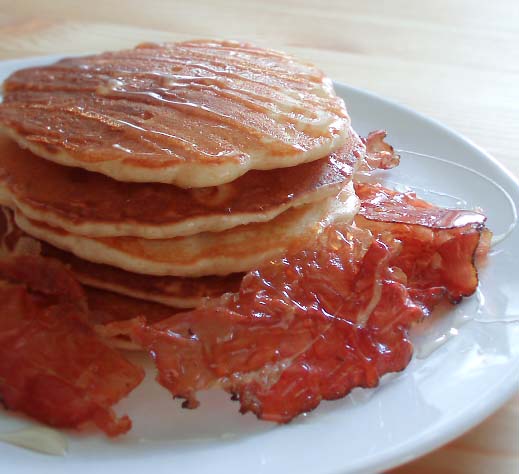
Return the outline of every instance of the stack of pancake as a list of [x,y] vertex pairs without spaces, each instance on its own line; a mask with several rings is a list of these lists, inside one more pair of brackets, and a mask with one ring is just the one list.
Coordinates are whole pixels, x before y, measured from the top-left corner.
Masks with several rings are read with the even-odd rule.
[[4,82],[4,99],[0,107],[0,203],[4,214],[0,220],[3,248],[10,253],[37,253],[56,258],[68,265],[84,285],[179,308],[195,307],[206,297],[237,290],[243,273],[280,254],[297,241],[317,233],[321,221],[334,218],[352,219],[359,205],[350,180],[365,147],[352,129],[342,100],[335,95],[330,81],[318,69],[284,54],[234,42],[196,41],[166,45],[145,44],[131,50],[62,60],[54,64],[15,72]]

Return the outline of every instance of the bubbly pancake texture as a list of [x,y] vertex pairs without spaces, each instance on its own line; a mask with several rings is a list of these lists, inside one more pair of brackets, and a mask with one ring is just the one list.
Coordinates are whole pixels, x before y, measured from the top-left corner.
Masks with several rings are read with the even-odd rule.
[[4,83],[4,100],[0,107],[0,129],[36,154],[61,164],[99,172],[121,181],[169,183],[185,188],[214,186],[230,182],[252,169],[265,170],[293,166],[321,158],[331,153],[351,139],[349,118],[342,100],[336,96],[330,80],[317,68],[285,54],[237,42],[203,40],[172,44],[141,44],[134,49],[85,57],[68,58],[51,65],[25,69],[13,73]]
[[25,216],[77,234],[93,237],[129,236],[158,239],[197,234],[208,231],[217,232],[240,225],[271,220],[291,207],[317,201],[337,194],[350,179],[365,150],[360,138],[322,159],[291,168],[265,171],[250,171],[233,182],[209,188],[184,189],[162,183],[126,183],[114,180],[101,174],[59,165],[37,157],[28,150],[21,149],[15,142],[6,137],[0,137],[0,204],[20,209]]
[[15,214],[15,222],[26,233],[91,262],[107,264],[132,272],[154,275],[167,275],[193,277],[208,275],[223,275],[246,271],[280,254],[296,241],[320,229],[320,221],[338,218],[351,221],[358,210],[358,199],[355,194],[351,182],[336,197],[288,210],[272,220],[264,223],[255,223],[237,227],[218,233],[207,232],[191,236],[168,239],[144,239],[133,237],[104,237],[94,238],[76,235],[41,222],[29,219],[17,210]]
[[79,258],[68,252],[59,249],[47,243],[29,236],[16,225],[12,211],[4,207],[0,207],[0,256],[42,256],[55,259],[66,265],[80,282],[87,286],[127,296],[157,303],[177,308],[191,308],[199,306],[206,297],[218,297],[224,293],[237,291],[242,278],[242,274],[233,274],[225,276],[209,276],[197,278],[188,278],[169,276],[153,276],[134,273],[107,265],[93,263]]

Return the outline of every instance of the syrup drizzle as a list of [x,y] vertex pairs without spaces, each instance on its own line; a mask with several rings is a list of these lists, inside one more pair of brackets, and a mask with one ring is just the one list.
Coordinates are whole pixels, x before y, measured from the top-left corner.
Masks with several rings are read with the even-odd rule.
[[[324,91],[318,94],[313,89],[318,86],[327,89],[324,75],[312,67],[294,62],[287,56],[252,48],[240,48],[237,43],[228,47],[201,43],[182,43],[169,48],[158,45],[152,48],[145,45],[132,50],[87,57],[66,59],[45,68],[33,70],[29,79],[20,73],[8,78],[9,90],[35,94],[50,92],[54,94],[87,94],[95,92],[101,102],[105,99],[124,99],[128,103],[173,108],[183,115],[197,117],[229,127],[234,127],[257,138],[264,136],[264,130],[252,120],[246,121],[230,107],[221,107],[222,100],[255,112],[261,113],[280,124],[290,123],[315,139],[341,130],[345,116],[342,101]],[[180,138],[164,132],[158,124],[140,123],[135,114],[132,124],[119,118],[114,110],[110,117],[96,114],[85,117],[116,126],[132,135],[131,127],[140,126],[142,133],[158,133],[175,142]],[[277,146],[290,147],[284,133],[273,136]],[[37,107],[52,111],[50,104],[36,103]],[[286,90],[295,88],[298,93],[294,96]],[[193,142],[191,146],[199,151],[200,146]],[[80,107],[71,107],[70,112],[77,112]]]
[[[419,359],[425,359],[447,342],[457,336],[461,327],[471,321],[482,323],[512,323],[519,322],[519,315],[509,313],[501,308],[496,311],[491,308],[484,287],[480,284],[473,297],[477,303],[475,308],[473,304],[465,310],[457,308],[454,315],[442,315],[442,309],[434,313],[440,313],[440,315],[433,315],[433,319],[440,319],[444,316],[449,318],[448,324],[440,328],[433,327],[424,331],[418,330],[413,339],[415,350],[415,356]],[[503,213],[509,211],[510,221],[505,230],[492,237],[490,258],[500,252],[495,248],[508,238],[516,230],[518,219],[518,213],[516,205],[510,194],[498,183],[482,173],[464,165],[456,163],[446,159],[426,154],[407,150],[399,149],[397,153],[438,161],[445,165],[458,168],[489,183],[503,198],[508,209],[503,209]],[[453,207],[460,208],[469,208],[469,204],[465,199],[446,193],[401,183],[397,180],[385,180],[393,187],[402,191],[416,191],[423,197],[429,197],[451,202]],[[464,304],[471,304],[470,299]],[[451,313],[454,308],[450,308]]]
[[[492,179],[482,173],[464,165],[450,161],[450,160],[422,153],[401,149],[397,152],[434,160],[459,168],[484,180],[493,186],[505,198],[512,216],[512,219],[507,229],[500,234],[492,236],[492,248],[499,244],[509,237],[516,228],[518,220],[518,213],[517,208],[513,199],[507,191],[502,186]],[[444,197],[455,199],[459,207],[467,206],[467,202],[449,194],[428,190],[428,193],[432,193]]]

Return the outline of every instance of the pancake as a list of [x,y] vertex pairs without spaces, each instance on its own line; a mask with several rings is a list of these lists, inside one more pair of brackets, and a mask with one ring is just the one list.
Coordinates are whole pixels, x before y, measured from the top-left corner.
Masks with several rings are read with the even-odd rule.
[[149,325],[158,322],[174,315],[178,310],[163,305],[116,294],[108,291],[86,288],[85,291],[89,310],[88,315],[90,324],[99,336],[116,349],[138,351],[143,349],[131,341],[129,334],[131,334],[131,318],[145,318]]
[[233,274],[226,276],[210,276],[198,278],[187,278],[167,276],[150,276],[128,272],[111,266],[89,262],[34,238],[29,236],[16,226],[12,211],[4,207],[0,207],[0,255],[10,256],[21,255],[39,255],[56,259],[65,264],[82,284],[95,288],[107,290],[120,294],[177,308],[192,308],[200,305],[205,297],[217,297],[224,293],[237,291],[242,278],[242,274]]
[[64,59],[52,65],[23,69],[12,74],[4,83],[4,100],[0,107],[0,128],[20,144],[38,155],[60,164],[99,172],[118,180],[132,182],[161,182],[186,188],[215,186],[230,182],[252,169],[267,170],[293,166],[325,157],[351,139],[350,120],[342,100],[336,96],[331,81],[317,68],[285,54],[237,42],[203,40],[172,44],[143,44],[133,49],[90,56]]
[[117,321],[125,321],[136,317],[143,316],[151,323],[160,321],[175,314],[175,310],[169,307],[160,304],[147,302],[142,300],[120,295],[107,291],[90,288],[85,290],[88,302],[88,307],[90,311],[90,323],[96,325],[105,325]]
[[351,220],[358,209],[358,201],[351,182],[340,192],[340,199],[336,197],[288,210],[272,220],[264,223],[255,223],[237,227],[218,233],[207,232],[191,236],[153,240],[134,237],[103,237],[95,238],[76,235],[42,222],[31,220],[17,210],[15,214],[15,223],[26,233],[91,262],[107,264],[132,272],[161,276],[166,275],[190,277],[197,277],[207,275],[223,275],[246,271],[282,253],[294,242],[319,229],[320,220],[329,218],[330,214],[338,215]]
[[64,229],[71,233],[94,237],[129,236],[158,239],[190,235],[208,231],[217,232],[240,225],[271,220],[291,207],[317,201],[337,194],[346,182],[350,180],[358,159],[364,153],[364,146],[358,137],[352,142],[353,148],[346,146],[325,158],[291,168],[266,171],[250,171],[232,183],[210,188],[184,189],[160,183],[123,183],[100,174],[63,166],[38,158],[6,137],[0,137],[0,204],[20,209],[25,216]]

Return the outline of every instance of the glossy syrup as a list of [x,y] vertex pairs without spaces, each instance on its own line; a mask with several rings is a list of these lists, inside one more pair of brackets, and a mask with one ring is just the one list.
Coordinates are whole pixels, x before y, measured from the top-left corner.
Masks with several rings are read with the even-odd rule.
[[[463,209],[473,209],[488,215],[488,227],[494,232],[490,251],[486,261],[479,265],[480,285],[473,296],[464,300],[460,305],[443,307],[436,310],[432,316],[413,330],[411,336],[415,349],[415,357],[422,359],[426,358],[450,340],[456,337],[464,325],[472,321],[484,323],[512,323],[519,322],[519,298],[516,305],[512,298],[516,290],[499,291],[508,285],[513,286],[519,283],[509,281],[511,276],[495,269],[504,268],[498,262],[515,259],[519,268],[519,259],[500,248],[500,244],[509,238],[516,229],[518,218],[516,204],[508,192],[498,183],[481,173],[466,166],[433,156],[404,150],[398,150],[403,159],[402,165],[404,169],[407,160],[417,161],[416,165],[423,169],[423,161],[438,162],[443,173],[455,175],[454,179],[471,181],[472,185],[463,187],[464,197],[459,196],[456,192],[456,183],[442,182],[442,187],[449,189],[440,191],[431,189],[418,183],[413,184],[413,172],[396,173],[384,183],[400,191],[414,191],[422,198],[442,206]],[[465,191],[470,188],[474,190],[473,195],[465,196]],[[491,203],[482,210],[480,202]],[[435,168],[429,164],[428,168]]]
[[[345,134],[349,120],[342,101],[333,92],[327,79],[315,68],[285,55],[235,44],[231,46],[207,42],[189,42],[151,47],[146,45],[130,50],[85,57],[65,59],[55,64],[34,69],[29,74],[19,70],[5,82],[5,100],[0,112],[14,105],[10,98],[11,91],[22,90],[34,102],[33,94],[41,94],[54,100],[43,99],[45,111],[31,122],[53,146],[62,147],[92,164],[115,153],[115,158],[130,154],[143,160],[138,164],[156,168],[159,157],[162,165],[192,160],[219,164],[247,159],[250,154],[277,156],[289,153],[304,153],[321,146],[322,138],[334,139]],[[11,127],[20,131],[26,126],[12,122]],[[66,109],[70,97],[76,105]],[[206,129],[206,134],[197,133],[198,129]],[[88,144],[90,135],[98,137]],[[24,112],[23,121],[30,120]]]

